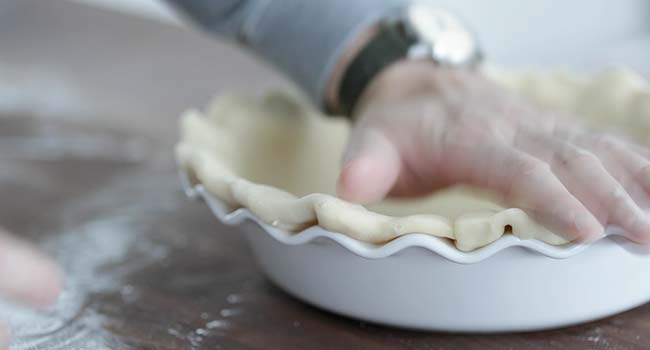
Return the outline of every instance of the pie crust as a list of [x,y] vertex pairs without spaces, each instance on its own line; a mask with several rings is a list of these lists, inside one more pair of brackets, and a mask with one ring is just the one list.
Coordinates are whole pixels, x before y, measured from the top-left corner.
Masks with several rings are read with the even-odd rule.
[[[245,207],[266,223],[291,232],[297,232],[313,225],[369,243],[382,244],[402,235],[420,233],[453,240],[458,250],[469,251],[490,244],[506,233],[524,239],[536,239],[554,245],[566,244],[566,240],[535,222],[521,209],[504,207],[483,192],[467,187],[459,186],[436,192],[425,198],[390,200],[366,207],[335,198],[335,186],[340,167],[340,157],[349,132],[349,123],[343,118],[324,117],[293,92],[274,92],[263,98],[227,94],[217,97],[204,112],[189,110],[181,117],[181,138],[176,149],[176,156],[180,166],[209,191],[233,208]],[[650,89],[643,78],[626,70],[609,71],[592,77],[584,77],[564,72],[510,72],[488,69],[485,73],[497,82],[527,98],[540,107],[566,110],[585,116],[586,122],[599,127],[615,127],[636,137],[647,135],[650,130]]]

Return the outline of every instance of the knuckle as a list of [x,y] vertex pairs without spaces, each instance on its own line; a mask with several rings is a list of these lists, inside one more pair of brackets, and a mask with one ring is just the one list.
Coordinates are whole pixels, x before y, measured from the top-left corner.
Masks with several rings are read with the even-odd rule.
[[564,166],[571,167],[579,167],[600,166],[601,162],[599,158],[594,154],[584,149],[572,147],[560,153],[559,156],[560,163]]
[[513,167],[514,171],[517,175],[529,176],[534,175],[544,174],[550,171],[547,163],[538,160],[533,158],[521,158],[514,161]]
[[600,150],[607,151],[614,151],[619,149],[621,144],[619,140],[615,137],[611,135],[607,134],[598,134],[593,137],[593,141],[596,148]]

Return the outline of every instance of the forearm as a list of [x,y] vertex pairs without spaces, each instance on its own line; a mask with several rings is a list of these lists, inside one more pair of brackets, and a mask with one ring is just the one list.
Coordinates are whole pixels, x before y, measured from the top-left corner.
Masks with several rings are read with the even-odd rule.
[[243,44],[287,74],[308,94],[317,105],[322,105],[325,99],[326,86],[332,78],[336,67],[345,57],[344,53],[357,44],[362,33],[375,23],[380,16],[395,9],[409,0],[392,0],[388,1],[366,0],[337,0],[319,1],[287,0],[169,0],[186,13],[209,32],[222,35]]

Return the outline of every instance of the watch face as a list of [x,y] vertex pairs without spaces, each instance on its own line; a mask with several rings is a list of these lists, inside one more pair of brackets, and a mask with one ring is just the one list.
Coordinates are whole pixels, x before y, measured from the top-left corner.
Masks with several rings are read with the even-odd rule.
[[450,13],[430,5],[422,3],[415,3],[408,7],[406,14],[406,24],[409,30],[419,44],[417,46],[417,55],[423,55],[423,47],[428,47],[428,53],[432,58],[440,63],[446,64],[459,65],[467,63],[475,59],[478,51],[477,43],[473,34],[463,25],[459,19]]

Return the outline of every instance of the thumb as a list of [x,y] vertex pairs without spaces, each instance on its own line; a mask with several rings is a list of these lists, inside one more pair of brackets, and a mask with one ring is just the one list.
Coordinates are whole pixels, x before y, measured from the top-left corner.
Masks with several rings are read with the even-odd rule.
[[401,163],[399,154],[393,143],[381,132],[373,128],[364,128],[352,133],[344,154],[342,170],[339,177],[337,191],[339,196],[346,200],[359,203],[370,203],[379,201],[385,197],[396,183],[400,171]]

